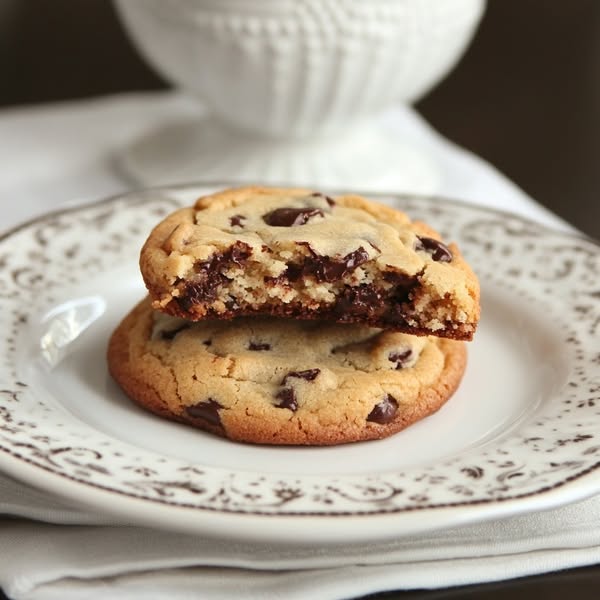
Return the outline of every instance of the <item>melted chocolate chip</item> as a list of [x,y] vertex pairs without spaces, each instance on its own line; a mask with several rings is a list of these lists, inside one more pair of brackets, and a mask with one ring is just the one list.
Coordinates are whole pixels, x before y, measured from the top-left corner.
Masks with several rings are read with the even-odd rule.
[[407,319],[408,315],[406,308],[401,305],[393,305],[386,310],[381,316],[380,321],[384,327],[392,327],[401,329],[405,327],[410,327],[410,324]]
[[412,276],[390,271],[386,271],[383,275],[384,280],[394,286],[394,292],[398,295],[402,295],[409,292],[418,285],[418,280],[416,276]]
[[343,291],[338,295],[333,311],[335,315],[342,318],[345,316],[351,317],[372,315],[380,309],[383,296],[380,290],[371,284],[365,284],[355,287],[345,286]]
[[353,272],[359,266],[369,260],[369,256],[363,246],[341,258],[334,258],[317,254],[310,246],[309,242],[297,242],[298,245],[306,247],[310,254],[305,259],[303,263],[292,263],[288,264],[284,273],[276,277],[265,277],[265,283],[277,285],[284,284],[290,282],[294,283],[303,277],[312,276],[318,282],[334,282]]
[[393,285],[387,290],[377,287],[372,284],[363,284],[359,286],[351,286],[347,285],[338,294],[334,305],[331,310],[332,317],[338,322],[354,322],[359,318],[372,322],[377,321],[386,325],[396,326],[403,326],[406,322],[407,304],[410,300],[413,290],[420,284],[416,278],[390,272],[383,275],[386,280]]
[[242,266],[251,254],[250,246],[242,242],[236,242],[233,246],[223,253],[216,253],[209,260],[196,263],[194,267],[195,273],[194,278],[183,286],[183,294],[175,300],[186,312],[195,304],[216,298],[218,287],[225,284],[230,280],[221,272],[234,265]]
[[244,227],[242,220],[244,220],[248,218],[243,215],[238,215],[240,214],[230,217],[230,224],[233,228],[235,226]]
[[303,379],[309,381],[313,381],[317,377],[321,370],[317,368],[315,369],[306,370],[300,371],[292,371],[287,373],[283,379],[281,385],[286,385],[288,378],[298,378]]
[[442,242],[432,238],[419,236],[415,245],[415,251],[424,251],[428,253],[434,261],[443,262],[452,262],[453,256],[448,247]]
[[186,329],[190,327],[190,323],[184,323],[177,328],[172,330],[165,330],[161,331],[160,335],[161,339],[169,341],[174,339],[177,335],[177,334]]
[[399,370],[405,367],[405,366],[412,356],[412,349],[408,349],[403,351],[398,351],[390,353],[388,357],[389,361],[396,364],[396,370]]
[[223,260],[220,262],[223,263],[232,262],[240,266],[247,260],[250,255],[251,255],[252,251],[249,245],[242,242],[236,242],[227,252],[223,253]]
[[269,343],[265,343],[257,342],[250,341],[249,344],[248,349],[252,351],[267,351],[271,349],[271,345]]
[[388,394],[382,401],[376,404],[368,416],[366,420],[380,424],[386,424],[391,422],[395,417],[398,407],[398,403],[394,397]]
[[212,345],[212,340],[208,339],[203,341],[203,344],[208,347]]
[[184,287],[184,294],[174,299],[183,310],[188,311],[196,304],[211,300],[216,297],[216,290],[223,280],[219,277],[209,277],[207,273],[206,277],[198,278],[195,281],[186,283]]
[[309,249],[310,253],[303,264],[289,264],[285,273],[289,281],[297,281],[300,277],[313,276],[317,282],[334,282],[353,272],[359,266],[369,260],[369,256],[365,249],[361,247],[341,258],[334,258],[326,256],[320,256],[314,252],[308,243],[300,242],[299,245],[304,245]]
[[291,282],[296,282],[302,277],[303,273],[303,265],[289,264],[286,269],[286,270],[283,274],[278,277],[284,278]]
[[278,408],[286,408],[294,412],[297,410],[298,406],[294,391],[292,388],[284,388],[277,393],[276,398],[281,402],[275,406]]
[[392,288],[384,292],[385,297],[382,301],[372,300],[367,300],[367,303],[371,302],[372,312],[367,314],[377,315],[380,322],[386,325],[395,326],[403,326],[406,324],[407,310],[407,304],[410,302],[413,290],[418,287],[419,283],[417,276],[409,276],[389,271],[382,275],[386,281],[392,284]]
[[276,209],[271,212],[264,215],[263,219],[269,226],[286,227],[300,226],[306,224],[310,218],[318,215],[320,216],[324,216],[323,211],[317,208],[297,208],[286,207],[282,208]]
[[312,267],[313,273],[317,281],[333,282],[342,278],[352,272],[360,265],[368,261],[369,257],[368,253],[361,247],[345,256],[339,261],[330,258],[324,259],[314,259]]
[[325,199],[330,207],[332,207],[335,205],[335,201],[330,197],[322,193],[318,192],[315,192],[310,195],[313,197],[321,197]]
[[207,401],[201,402],[191,406],[186,407],[185,409],[190,417],[202,419],[213,425],[222,426],[219,413],[219,409],[224,408],[221,404],[210,397]]
[[388,293],[388,303],[391,307],[388,311],[392,323],[402,313],[404,304],[410,301],[412,292],[419,284],[418,278],[413,276],[409,276],[397,273],[388,272],[384,274],[384,278],[387,282],[392,284],[393,288]]

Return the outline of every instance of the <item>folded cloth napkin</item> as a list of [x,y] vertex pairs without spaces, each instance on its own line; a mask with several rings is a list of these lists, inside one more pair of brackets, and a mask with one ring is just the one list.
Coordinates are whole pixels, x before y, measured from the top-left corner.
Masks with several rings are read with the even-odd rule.
[[[379,543],[310,547],[236,542],[150,529],[89,512],[0,475],[0,586],[14,599],[183,598],[347,598],[390,589],[432,588],[502,579],[595,563],[600,559],[600,496],[560,508]],[[198,107],[173,92],[112,97],[88,101],[0,112],[0,161],[3,165],[0,198],[7,201],[0,208],[5,228],[69,201],[84,201],[126,189],[128,185],[113,167],[113,156],[120,147],[176,114],[196,114]],[[439,173],[440,194],[522,214],[552,227],[568,229],[568,225],[535,203],[491,166],[439,136],[410,108],[398,107],[381,117],[383,125],[433,160]]]
[[110,524],[108,519],[76,509],[5,477],[0,477],[0,512],[25,516],[37,520],[5,519],[0,527],[0,583],[10,598],[38,600],[100,598],[224,598],[239,597],[251,599],[282,598],[309,598],[342,599],[390,589],[434,588],[504,579],[596,563],[600,560],[600,496],[556,509],[438,531],[379,543],[314,546],[286,546],[222,540],[125,525]]
[[[0,209],[3,229],[69,202],[79,203],[126,191],[132,183],[121,174],[118,158],[122,149],[165,123],[202,116],[203,112],[197,103],[173,92],[126,94],[105,98],[45,105],[41,108],[20,108],[6,109],[0,112],[0,162],[2,166],[0,182]],[[434,130],[412,108],[400,105],[380,116],[379,126],[390,136],[395,136],[420,155],[426,156],[436,174],[436,193],[443,196],[516,213],[552,227],[567,227],[564,222],[537,203],[488,163],[452,143]],[[420,192],[420,189],[397,189],[396,192]],[[347,182],[340,180],[339,187],[344,188]],[[195,178],[202,182],[202,172]]]

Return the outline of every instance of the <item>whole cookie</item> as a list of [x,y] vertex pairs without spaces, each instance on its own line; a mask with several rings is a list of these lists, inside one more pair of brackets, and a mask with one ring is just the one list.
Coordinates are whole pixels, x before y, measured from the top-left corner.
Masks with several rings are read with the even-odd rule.
[[331,197],[309,190],[246,187],[226,191],[199,199],[193,207],[177,211],[154,228],[141,252],[140,267],[155,308],[176,316],[194,320],[263,314],[300,319],[324,319],[337,322],[356,323],[422,335],[433,335],[458,339],[471,339],[479,318],[479,283],[455,245],[445,245],[435,231],[422,223],[413,222],[402,212],[354,195]]
[[191,322],[155,311],[149,299],[145,299],[128,314],[112,335],[108,350],[108,363],[111,374],[129,396],[145,408],[164,417],[187,423],[233,440],[262,444],[327,445],[386,437],[433,413],[453,394],[461,379],[467,361],[464,342],[432,337],[419,337],[360,326],[259,317]]

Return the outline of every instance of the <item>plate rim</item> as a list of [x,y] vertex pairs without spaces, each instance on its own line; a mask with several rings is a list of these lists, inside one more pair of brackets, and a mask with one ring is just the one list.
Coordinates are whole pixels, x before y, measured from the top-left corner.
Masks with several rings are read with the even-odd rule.
[[[301,514],[274,514],[251,512],[227,512],[206,508],[158,503],[133,495],[121,495],[118,491],[83,485],[79,481],[44,470],[44,477],[48,476],[48,482],[39,480],[39,467],[25,460],[25,472],[15,468],[14,464],[6,464],[0,451],[0,463],[3,473],[22,483],[51,494],[65,502],[66,510],[88,511],[103,518],[99,523],[103,525],[122,525],[145,526],[164,531],[201,535],[225,540],[267,543],[276,547],[291,548],[318,543],[328,546],[343,544],[368,544],[371,550],[392,540],[399,540],[419,534],[427,534],[445,529],[482,523],[498,518],[504,519],[533,512],[553,510],[572,502],[584,501],[595,494],[596,490],[589,489],[585,494],[573,494],[566,499],[564,495],[556,496],[552,489],[543,495],[543,502],[538,502],[536,495],[475,504],[465,513],[463,505],[450,505],[433,510],[429,509],[388,513],[362,514],[358,513],[329,515]],[[66,488],[56,488],[53,484],[58,476],[66,484]],[[102,500],[113,500],[116,493],[122,502],[102,504]],[[273,524],[281,525],[288,537],[281,537],[282,528],[268,527]],[[506,508],[499,513],[496,509],[499,504]],[[82,522],[89,524],[89,516]],[[364,517],[369,523],[360,523]]]
[[[543,230],[549,234],[558,235],[588,242],[600,247],[600,240],[593,237],[584,232],[572,228],[566,229],[555,229],[534,219],[511,211],[489,206],[478,205],[471,202],[444,194],[424,194],[405,192],[396,193],[355,189],[348,189],[332,188],[328,186],[306,184],[303,188],[309,189],[316,188],[335,195],[346,194],[354,194],[377,198],[388,198],[438,200],[446,204],[450,203],[460,208],[465,208],[484,213],[493,214],[511,219],[516,219],[534,227]],[[229,182],[200,180],[195,182],[145,187],[116,193],[89,201],[83,201],[68,202],[54,209],[46,211],[20,222],[6,229],[0,230],[0,243],[6,238],[43,220],[102,205],[143,194],[162,193],[171,190],[177,192],[196,189],[224,189],[230,187],[244,187],[243,182]],[[283,183],[270,185],[267,187],[290,187]]]
[[[598,471],[600,465],[598,461],[574,477],[567,477],[553,486],[508,497],[427,505],[416,508],[397,508],[389,511],[363,512],[355,510],[350,513],[280,512],[273,513],[256,511],[231,510],[166,502],[133,494],[126,494],[118,490],[71,478],[66,474],[46,469],[0,444],[0,463],[3,471],[8,472],[15,478],[19,478],[19,469],[13,469],[12,460],[22,461],[35,471],[41,469],[53,479],[68,479],[70,488],[93,488],[111,496],[118,495],[144,504],[161,505],[170,508],[198,511],[206,514],[208,520],[217,513],[227,519],[234,515],[257,518],[298,519],[305,524],[307,518],[315,518],[321,521],[334,517],[336,521],[347,518],[353,520],[359,517],[376,518],[419,513],[421,515],[442,510],[448,515],[467,506],[475,510],[466,518],[470,521],[498,516],[498,511],[489,510],[485,507],[502,505],[509,508],[502,514],[513,514],[527,509],[523,507],[533,504],[529,499],[543,497],[546,502],[541,502],[548,508],[593,494],[597,490],[581,491],[576,494],[572,489],[565,493],[554,493],[569,484]],[[0,234],[0,244],[20,232],[50,219],[71,213],[89,210],[118,201],[132,200],[143,194],[164,194],[224,187],[228,184],[200,182],[147,188],[117,194],[91,202],[80,203],[44,213],[17,225]],[[558,231],[535,221],[507,211],[474,205],[470,203],[437,195],[374,193],[363,193],[374,198],[396,198],[402,200],[420,200],[442,202],[483,215],[491,214],[520,222],[532,227],[544,234],[591,244],[598,250],[600,246],[597,241],[582,233]],[[405,531],[423,531],[423,524],[411,528],[405,523]],[[53,493],[58,492],[49,482],[43,489]],[[28,483],[36,487],[33,475]],[[332,193],[344,193],[337,190],[326,190]],[[206,530],[207,524],[203,523],[201,529]],[[122,514],[117,508],[114,514]],[[448,524],[448,518],[441,519]],[[561,500],[564,496],[571,499]],[[329,529],[336,530],[337,526]]]

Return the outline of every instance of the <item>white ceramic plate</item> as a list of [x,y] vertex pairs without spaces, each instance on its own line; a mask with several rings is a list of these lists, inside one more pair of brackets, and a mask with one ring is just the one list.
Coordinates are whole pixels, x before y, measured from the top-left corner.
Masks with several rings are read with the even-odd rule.
[[108,377],[105,361],[106,340],[117,323],[145,293],[137,266],[138,251],[150,228],[164,215],[209,190],[195,186],[140,192],[48,215],[14,230],[0,239],[0,319],[3,330],[0,402],[0,467],[7,474],[103,513],[109,513],[129,522],[234,538],[295,543],[376,541],[462,523],[552,507],[590,495],[600,490],[600,247],[582,238],[555,233],[516,217],[435,198],[416,197],[382,198],[437,227],[447,239],[455,239],[482,280],[483,316],[475,341],[470,344],[467,374],[457,394],[436,414],[386,440],[328,448],[287,448],[240,445],[153,416],[134,406]]

